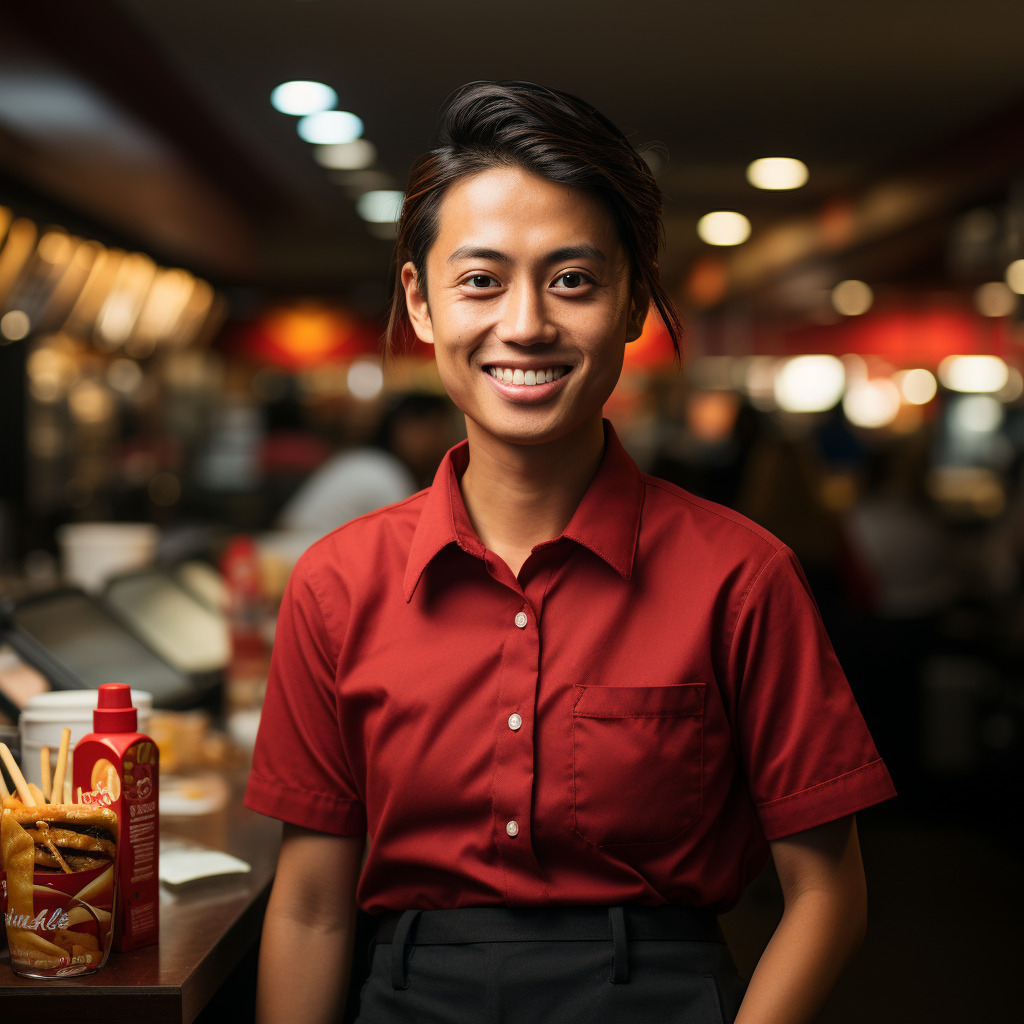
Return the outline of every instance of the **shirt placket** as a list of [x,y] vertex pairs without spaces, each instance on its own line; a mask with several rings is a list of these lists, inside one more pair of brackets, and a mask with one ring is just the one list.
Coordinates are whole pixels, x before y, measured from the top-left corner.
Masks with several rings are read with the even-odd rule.
[[506,606],[500,682],[494,727],[496,732],[494,781],[493,785],[494,837],[504,868],[506,902],[510,905],[537,905],[551,902],[548,883],[534,852],[532,831],[534,770],[535,714],[540,669],[542,589],[538,589],[534,602],[530,601],[510,572],[509,580],[501,579],[508,587],[509,600]]

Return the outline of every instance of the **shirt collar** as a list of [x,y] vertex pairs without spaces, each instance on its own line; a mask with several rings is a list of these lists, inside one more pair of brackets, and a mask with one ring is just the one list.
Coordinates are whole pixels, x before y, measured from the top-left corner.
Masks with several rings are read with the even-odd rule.
[[[598,555],[626,580],[632,575],[644,495],[644,482],[641,472],[622,446],[610,422],[604,420],[606,444],[601,464],[571,520],[559,538],[537,547],[546,546],[566,537]],[[483,558],[485,550],[473,528],[461,496],[459,481],[469,462],[468,441],[463,441],[446,454],[439,467],[425,501],[411,545],[404,581],[405,599],[410,601],[427,566],[441,550],[453,543],[478,558]]]

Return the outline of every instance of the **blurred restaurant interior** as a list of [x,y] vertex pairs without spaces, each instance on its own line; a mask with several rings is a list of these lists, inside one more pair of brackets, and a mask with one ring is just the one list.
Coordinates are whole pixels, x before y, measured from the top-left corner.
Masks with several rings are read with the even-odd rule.
[[[527,78],[584,96],[629,132],[666,194],[662,275],[687,325],[682,364],[655,314],[633,345],[606,413],[641,469],[751,516],[799,555],[838,655],[901,795],[860,817],[873,916],[867,944],[822,1017],[825,1022],[989,1019],[1012,1013],[1007,980],[1024,949],[1019,933],[1024,743],[1024,15],[1016,2],[726,5],[592,3],[583,7],[343,4],[332,0],[61,0],[0,6],[0,736],[26,757],[43,692],[125,681],[154,695],[150,731],[161,749],[163,829],[246,856],[221,843],[255,735],[278,602],[297,555],[330,528],[428,485],[445,450],[465,435],[461,419],[444,394],[428,347],[416,343],[383,365],[378,345],[388,304],[391,245],[409,161],[426,148],[440,103],[470,79]],[[777,919],[782,900],[770,868],[725,923],[741,969],[750,972]],[[259,918],[245,917],[227,971],[184,1019],[212,1019],[230,992],[249,999]],[[273,859],[240,905],[257,904]]]

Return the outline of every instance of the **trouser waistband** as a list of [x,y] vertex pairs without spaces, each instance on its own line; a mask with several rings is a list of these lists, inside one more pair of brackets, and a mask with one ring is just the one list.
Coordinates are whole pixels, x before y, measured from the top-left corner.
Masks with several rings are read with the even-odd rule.
[[613,949],[612,983],[628,982],[627,940],[725,942],[716,914],[707,909],[684,906],[624,906],[578,906],[513,908],[497,907],[391,912],[380,915],[374,943],[391,944],[392,982],[396,989],[406,989],[406,947],[410,945],[449,945],[471,943],[530,941],[611,941]]

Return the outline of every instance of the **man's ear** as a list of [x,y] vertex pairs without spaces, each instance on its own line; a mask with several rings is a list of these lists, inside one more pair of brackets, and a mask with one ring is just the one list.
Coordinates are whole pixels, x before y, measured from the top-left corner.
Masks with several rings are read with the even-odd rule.
[[409,320],[419,340],[428,344],[434,344],[434,338],[425,288],[421,289],[419,279],[413,262],[406,262],[402,268],[401,277]]
[[646,288],[637,286],[634,290],[627,327],[626,340],[627,344],[640,338],[650,305],[650,298]]

